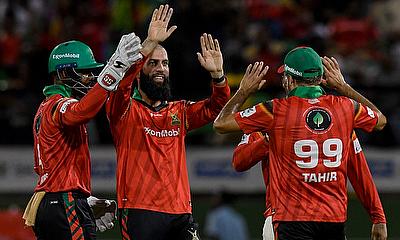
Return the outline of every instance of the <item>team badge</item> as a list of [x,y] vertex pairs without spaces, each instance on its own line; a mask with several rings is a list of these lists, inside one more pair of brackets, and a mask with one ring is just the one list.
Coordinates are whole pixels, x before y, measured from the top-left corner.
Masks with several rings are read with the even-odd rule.
[[313,108],[307,111],[305,115],[306,119],[305,118],[307,128],[313,132],[319,134],[327,132],[330,128],[332,124],[331,119],[331,115],[327,110],[320,108]]
[[181,123],[180,119],[179,118],[177,113],[171,113],[171,115],[170,115],[172,120],[171,123],[172,126],[176,125],[180,125]]

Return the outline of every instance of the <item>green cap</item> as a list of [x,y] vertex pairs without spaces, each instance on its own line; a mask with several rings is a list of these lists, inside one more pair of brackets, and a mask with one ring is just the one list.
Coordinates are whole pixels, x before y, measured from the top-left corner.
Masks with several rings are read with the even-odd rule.
[[284,64],[278,69],[278,73],[282,73],[284,72],[287,74],[304,78],[310,78],[324,75],[323,74],[323,67],[322,62],[320,57],[312,48],[308,47],[297,47],[290,51],[286,56],[284,60]]
[[65,42],[58,45],[53,49],[50,55],[48,63],[48,72],[50,73],[60,69],[68,67],[72,67],[76,69],[89,69],[96,68],[104,66],[104,64],[96,62],[92,51],[89,46],[79,41],[72,40],[72,41]]

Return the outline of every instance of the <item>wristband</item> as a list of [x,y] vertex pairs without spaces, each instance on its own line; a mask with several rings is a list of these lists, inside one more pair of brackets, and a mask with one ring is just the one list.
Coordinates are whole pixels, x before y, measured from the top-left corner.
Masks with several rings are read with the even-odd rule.
[[222,77],[218,78],[212,78],[213,83],[217,84],[223,82],[225,79],[226,78],[224,74]]

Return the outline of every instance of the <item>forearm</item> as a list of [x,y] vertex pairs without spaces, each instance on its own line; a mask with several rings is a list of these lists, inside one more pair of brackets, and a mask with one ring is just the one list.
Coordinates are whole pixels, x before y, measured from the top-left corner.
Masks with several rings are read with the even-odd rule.
[[339,93],[356,101],[366,106],[367,106],[373,110],[378,114],[378,121],[375,128],[377,130],[381,130],[385,126],[387,121],[386,118],[376,106],[370,101],[358,92],[351,87],[350,85],[346,84],[339,88],[338,89]]
[[71,105],[68,109],[62,116],[62,124],[67,126],[85,124],[91,119],[95,117],[95,115],[99,112],[106,100],[109,92],[102,88],[100,85],[96,84],[79,102],[71,103]]
[[159,43],[156,41],[152,40],[148,38],[146,38],[142,44],[142,48],[140,52],[145,56],[147,57],[155,49]]
[[214,129],[219,133],[226,133],[230,132],[239,131],[240,129],[234,118],[235,115],[248,97],[249,93],[246,92],[239,88],[239,89],[223,108],[222,110],[214,122]]
[[245,171],[249,169],[262,160],[267,158],[266,153],[266,142],[264,138],[260,138],[253,142],[237,146],[234,151],[232,161],[232,165],[235,170],[239,172]]

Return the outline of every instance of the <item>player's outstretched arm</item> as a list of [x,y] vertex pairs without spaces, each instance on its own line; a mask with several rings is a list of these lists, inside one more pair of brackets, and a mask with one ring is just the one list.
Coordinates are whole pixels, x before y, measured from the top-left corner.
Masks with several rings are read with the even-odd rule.
[[239,127],[233,116],[238,112],[240,108],[251,93],[255,92],[261,88],[265,84],[266,80],[263,79],[269,69],[268,65],[264,67],[264,62],[255,62],[254,65],[252,64],[249,65],[240,83],[239,89],[237,91],[224,107],[214,122],[214,129],[219,133],[227,133],[241,130]]
[[174,10],[167,5],[160,5],[160,7],[154,10],[148,29],[148,35],[140,47],[140,56],[142,57],[142,61],[137,61],[135,65],[134,63],[125,74],[123,79],[118,87],[118,91],[111,93],[106,105],[106,110],[108,118],[110,122],[119,121],[129,106],[132,86],[132,82],[135,80],[143,65],[146,57],[150,54],[159,43],[167,39],[177,27],[175,26],[168,28],[168,25]]
[[200,38],[201,53],[197,52],[198,59],[202,67],[206,69],[214,80],[222,79],[222,81],[218,81],[217,85],[224,85],[225,81],[224,77],[223,64],[223,58],[222,53],[220,49],[219,41],[213,38],[211,34],[204,33]]
[[382,130],[387,123],[387,119],[375,105],[345,82],[344,78],[340,70],[339,65],[337,61],[334,57],[328,58],[330,57],[323,57],[322,59],[324,66],[324,70],[326,81],[325,85],[331,88],[337,90],[341,94],[348,97],[353,99],[358,102],[367,106],[376,112],[378,116],[378,121],[374,129],[375,130]]

